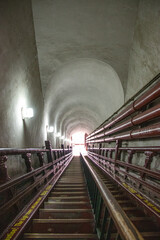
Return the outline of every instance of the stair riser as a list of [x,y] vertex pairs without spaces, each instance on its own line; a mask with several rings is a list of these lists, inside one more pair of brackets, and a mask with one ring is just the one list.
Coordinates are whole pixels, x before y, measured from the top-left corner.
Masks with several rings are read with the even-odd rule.
[[50,208],[55,209],[78,209],[76,208],[85,209],[91,209],[90,203],[74,203],[70,204],[66,203],[65,204],[61,203],[51,203],[47,202],[44,204],[44,208],[47,209],[52,209]]
[[84,218],[89,219],[93,219],[93,215],[91,211],[89,212],[72,212],[68,213],[62,212],[63,213],[55,212],[41,212],[39,213],[39,217],[42,219],[86,219]]
[[63,184],[85,184],[85,183],[84,179],[77,179],[65,178],[64,180],[64,177],[61,181],[60,179],[58,183]]
[[92,223],[88,223],[85,222],[81,223],[47,223],[33,223],[32,232],[39,233],[73,233],[94,233],[94,224]]
[[83,184],[57,184],[56,187],[59,188],[85,188],[87,187]]
[[56,199],[53,197],[54,198],[50,198],[49,197],[48,202],[53,201],[57,203],[60,202],[74,202],[72,201],[77,202],[82,201],[86,201],[89,199],[87,197],[83,197],[82,199],[82,197],[78,198],[66,198]]
[[38,240],[36,239],[41,240],[65,240],[63,239],[70,240],[99,240],[96,238],[83,238],[85,237],[81,238],[76,238],[78,237],[74,238],[76,237],[68,238],[63,238],[65,237],[59,238],[55,238],[51,237],[53,238],[46,237],[48,238],[40,237],[36,238],[32,237],[28,238],[30,237],[26,237],[23,239],[28,240],[32,240],[30,239],[34,240]]
[[55,192],[65,192],[63,191],[68,192],[87,192],[86,188],[54,188],[53,194]]
[[78,196],[88,196],[87,192],[80,192],[82,193],[76,192],[52,192],[50,196],[52,197],[56,196],[54,197],[58,196],[56,197],[63,197]]

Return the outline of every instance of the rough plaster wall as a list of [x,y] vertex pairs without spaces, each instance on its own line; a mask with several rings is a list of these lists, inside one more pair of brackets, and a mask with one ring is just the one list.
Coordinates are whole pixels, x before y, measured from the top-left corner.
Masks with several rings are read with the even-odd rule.
[[128,68],[129,54],[132,43],[135,22],[137,14],[138,0],[57,0],[32,0],[34,20],[37,46],[38,50],[40,70],[44,96],[47,86],[54,76],[54,72],[60,67],[69,62],[73,61],[78,58],[91,58],[98,59],[112,66],[117,73],[122,83],[123,88],[125,91],[128,72]]
[[135,31],[133,44],[130,56],[128,81],[126,95],[126,101],[154,77],[160,72],[160,14],[160,0],[141,0],[139,6],[139,10],[137,20],[135,27]]
[[[0,21],[1,25],[0,30],[0,64],[1,68],[0,73],[0,124],[1,128],[0,141],[0,147],[35,147],[42,146],[43,142],[42,128],[41,124],[43,116],[43,100],[39,72],[37,57],[37,52],[35,43],[35,39],[33,23],[32,9],[30,0],[0,0]],[[21,117],[21,108],[25,106],[28,107],[33,107],[34,111],[34,118],[23,121]]]

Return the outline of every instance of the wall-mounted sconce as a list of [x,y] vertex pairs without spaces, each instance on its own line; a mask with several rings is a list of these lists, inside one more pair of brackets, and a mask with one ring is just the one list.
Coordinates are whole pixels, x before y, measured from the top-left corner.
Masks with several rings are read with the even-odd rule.
[[56,137],[61,137],[61,135],[59,131],[56,135]]
[[64,139],[66,137],[62,136],[61,135],[61,139]]
[[54,131],[54,127],[52,126],[49,127],[48,125],[46,126],[47,132],[53,133],[52,132]]
[[31,108],[24,108],[24,106],[21,110],[22,117],[23,121],[25,118],[32,118],[34,115],[33,109]]

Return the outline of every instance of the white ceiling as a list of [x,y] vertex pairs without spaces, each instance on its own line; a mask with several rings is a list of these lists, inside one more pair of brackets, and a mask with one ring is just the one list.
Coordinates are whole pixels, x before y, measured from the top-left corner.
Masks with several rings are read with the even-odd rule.
[[43,92],[45,100],[47,113],[50,121],[55,123],[58,129],[69,134],[78,129],[84,129],[88,132],[92,130],[119,107],[124,103],[124,95],[123,90],[125,91],[127,81],[129,56],[133,37],[138,5],[138,0],[47,0],[32,0],[34,21],[39,63]]

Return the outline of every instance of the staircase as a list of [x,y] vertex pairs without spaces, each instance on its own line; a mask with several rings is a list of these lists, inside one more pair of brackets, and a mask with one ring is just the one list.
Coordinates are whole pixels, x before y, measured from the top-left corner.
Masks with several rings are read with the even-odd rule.
[[97,238],[95,231],[94,217],[93,216],[89,198],[82,168],[79,157],[74,157],[68,168],[66,170],[55,186],[53,190],[45,203],[43,208],[39,209],[39,215],[37,219],[33,219],[31,226],[28,233],[25,233],[23,239],[27,240],[30,239],[72,239],[81,240],[79,239],[88,240],[96,240]]

